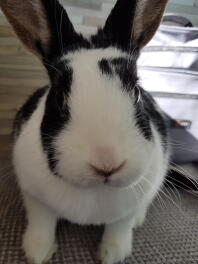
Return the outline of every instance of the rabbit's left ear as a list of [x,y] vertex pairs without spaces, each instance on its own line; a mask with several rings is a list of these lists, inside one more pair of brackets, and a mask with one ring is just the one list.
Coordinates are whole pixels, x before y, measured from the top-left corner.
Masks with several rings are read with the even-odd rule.
[[82,38],[76,33],[72,24],[65,10],[61,5],[58,0],[0,0],[0,6],[2,10],[10,22],[19,38],[28,49],[42,59],[49,60],[61,56],[64,50],[73,45],[77,45]]
[[111,40],[112,44],[115,44],[126,50],[131,49],[137,48],[139,49],[145,46],[151,39],[155,33],[160,23],[168,0],[117,0],[116,4],[109,16],[104,27],[103,31]]

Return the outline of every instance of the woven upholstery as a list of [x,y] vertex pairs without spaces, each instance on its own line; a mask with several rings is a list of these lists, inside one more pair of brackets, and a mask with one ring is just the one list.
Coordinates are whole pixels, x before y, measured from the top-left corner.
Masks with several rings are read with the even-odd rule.
[[[124,264],[164,264],[198,264],[198,195],[185,192],[180,192],[180,200],[177,193],[171,195],[175,202],[173,203],[165,196],[163,196],[163,201],[159,202],[157,198],[151,207],[148,214],[146,222],[143,226],[135,231],[134,238],[134,245],[132,257],[126,260]],[[0,170],[0,260],[0,264],[21,264],[26,263],[23,252],[20,248],[22,236],[26,223],[25,217],[25,213],[15,179],[12,171],[7,164],[0,164],[0,167],[6,167]],[[71,224],[66,221],[60,221],[57,230],[57,235],[59,248],[57,253],[50,263],[59,264],[63,263],[72,264],[95,264],[99,263],[95,258],[97,246],[101,238],[103,227],[83,227]]]

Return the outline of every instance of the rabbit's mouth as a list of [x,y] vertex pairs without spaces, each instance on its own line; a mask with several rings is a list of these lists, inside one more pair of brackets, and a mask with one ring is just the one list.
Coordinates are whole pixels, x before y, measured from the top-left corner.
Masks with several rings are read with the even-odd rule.
[[136,182],[134,182],[130,179],[129,178],[115,179],[111,178],[102,179],[92,178],[75,180],[64,178],[63,178],[66,183],[74,186],[78,188],[93,189],[111,188],[112,189],[127,189],[131,187],[132,186],[136,185]]

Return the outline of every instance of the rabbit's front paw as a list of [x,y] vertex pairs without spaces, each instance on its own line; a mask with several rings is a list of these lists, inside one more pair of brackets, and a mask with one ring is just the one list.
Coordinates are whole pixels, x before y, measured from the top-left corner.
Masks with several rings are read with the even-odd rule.
[[49,239],[49,237],[43,236],[42,231],[40,234],[36,232],[32,232],[28,228],[24,236],[23,243],[23,248],[25,252],[26,256],[28,260],[28,263],[35,264],[41,264],[45,263],[51,259],[52,255],[56,252],[57,248],[57,246],[54,242]]
[[107,240],[106,242],[104,239],[100,247],[99,253],[99,257],[102,263],[103,264],[113,264],[118,263],[124,261],[125,258],[131,255],[132,248],[131,243],[131,239],[127,239],[126,237],[126,240],[119,240],[121,239],[116,240],[112,239],[113,240]]

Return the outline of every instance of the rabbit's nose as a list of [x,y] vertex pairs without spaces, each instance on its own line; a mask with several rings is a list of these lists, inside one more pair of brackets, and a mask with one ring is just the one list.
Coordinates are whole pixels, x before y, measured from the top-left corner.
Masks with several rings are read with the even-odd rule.
[[109,167],[101,168],[97,167],[91,164],[88,165],[91,167],[91,168],[97,175],[102,176],[107,179],[114,174],[117,173],[122,170],[122,169],[125,165],[126,161],[124,161],[119,165],[117,166],[112,168],[112,167],[107,168]]
[[94,151],[89,163],[89,167],[91,168],[94,175],[103,177],[107,180],[108,179],[114,174],[118,173],[125,165],[126,161],[122,161],[125,159],[119,157],[119,153],[120,152],[116,151],[116,148],[110,145],[105,145],[101,146],[97,146]]

